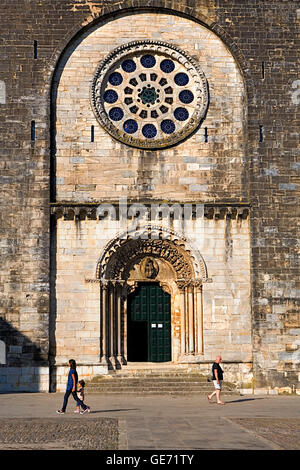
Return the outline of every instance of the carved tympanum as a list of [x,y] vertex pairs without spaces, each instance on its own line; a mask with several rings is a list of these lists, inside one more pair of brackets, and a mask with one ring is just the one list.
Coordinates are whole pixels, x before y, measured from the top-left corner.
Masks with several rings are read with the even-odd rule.
[[145,278],[151,279],[155,279],[157,276],[159,271],[159,267],[157,262],[154,259],[146,257],[142,262],[141,267],[141,271]]

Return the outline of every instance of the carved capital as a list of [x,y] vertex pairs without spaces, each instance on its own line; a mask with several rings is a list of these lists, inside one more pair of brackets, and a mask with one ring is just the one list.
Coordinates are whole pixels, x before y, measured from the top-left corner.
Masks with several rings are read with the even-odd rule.
[[126,297],[130,294],[133,293],[138,286],[138,281],[129,281],[125,283],[123,288],[123,292]]
[[201,289],[202,285],[202,280],[200,279],[180,279],[175,281],[180,291],[184,291],[185,288]]
[[163,281],[159,283],[162,288],[164,292],[169,293],[167,294],[172,295],[173,292],[171,286],[169,282]]
[[108,286],[109,284],[107,280],[101,280],[101,283],[100,284],[103,290],[107,290],[108,288]]

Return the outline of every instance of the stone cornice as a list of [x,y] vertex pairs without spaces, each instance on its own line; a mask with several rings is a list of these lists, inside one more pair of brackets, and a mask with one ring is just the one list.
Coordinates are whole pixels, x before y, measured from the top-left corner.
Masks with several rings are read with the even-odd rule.
[[[194,219],[198,216],[203,216],[208,219],[222,219],[226,218],[233,219],[248,219],[251,207],[249,203],[191,203],[169,202],[161,201],[145,202],[127,201],[126,211],[131,206],[143,206],[149,211],[149,215],[151,214],[150,210],[152,205],[160,206],[169,209],[170,218],[176,218],[176,210],[181,210],[182,218],[186,216],[191,217]],[[104,201],[95,203],[51,203],[51,213],[57,219],[62,218],[65,220],[83,220],[87,219],[96,220],[101,220],[110,217],[114,217],[119,221],[120,204],[117,202]],[[132,215],[127,213],[129,219],[135,219]]]

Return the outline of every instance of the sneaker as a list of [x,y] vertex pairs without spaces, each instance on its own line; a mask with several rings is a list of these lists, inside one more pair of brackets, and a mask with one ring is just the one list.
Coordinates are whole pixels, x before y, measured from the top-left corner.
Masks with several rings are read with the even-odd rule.
[[61,410],[60,410],[55,411],[59,414],[64,414],[65,412]]
[[76,413],[80,413],[80,410],[77,410],[77,409],[73,412]]
[[85,410],[81,410],[80,413],[80,414],[84,414],[84,413],[88,412],[88,406]]

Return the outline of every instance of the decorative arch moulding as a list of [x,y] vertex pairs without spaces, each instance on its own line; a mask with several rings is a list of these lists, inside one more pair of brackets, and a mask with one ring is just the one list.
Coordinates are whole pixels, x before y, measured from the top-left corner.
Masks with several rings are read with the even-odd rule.
[[129,19],[133,15],[141,13],[149,13],[173,15],[186,18],[196,23],[200,24],[216,35],[226,46],[234,58],[240,70],[244,80],[248,94],[249,101],[255,94],[255,81],[251,74],[251,66],[244,55],[242,50],[227,30],[217,22],[215,15],[207,16],[200,7],[188,5],[186,2],[177,2],[176,5],[172,2],[168,0],[161,0],[152,4],[147,0],[124,0],[116,3],[111,2],[93,9],[92,14],[88,14],[84,19],[80,19],[73,27],[69,28],[68,33],[62,38],[58,47],[53,53],[49,62],[47,73],[47,90],[49,102],[51,99],[52,88],[57,81],[60,74],[60,68],[61,64],[77,42],[91,30],[97,27],[101,27],[107,21],[116,19],[120,16],[127,15]]
[[[193,279],[204,280],[208,278],[207,268],[203,258],[199,251],[190,240],[170,229],[167,227],[152,225],[131,231],[124,240],[121,234],[109,241],[103,249],[97,264],[96,274],[95,278],[104,279],[126,280],[130,279],[130,271],[144,259],[149,258],[153,260],[155,265],[159,261],[167,264],[171,269],[173,281],[184,279],[189,280]],[[146,230],[150,230],[158,235],[168,236],[168,238],[157,237],[150,239],[145,239],[140,237]],[[155,280],[160,269],[157,269],[154,278]]]

